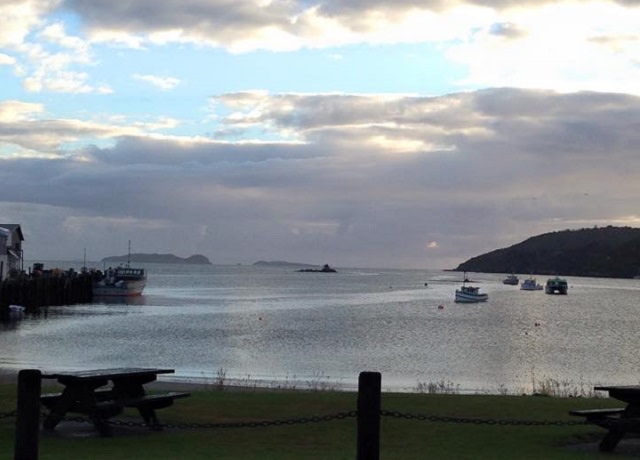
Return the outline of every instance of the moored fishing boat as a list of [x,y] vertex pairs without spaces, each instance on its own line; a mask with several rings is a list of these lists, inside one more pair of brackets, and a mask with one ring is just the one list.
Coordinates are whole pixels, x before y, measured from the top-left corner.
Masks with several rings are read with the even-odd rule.
[[110,296],[127,297],[140,296],[145,287],[147,279],[145,269],[141,268],[134,268],[130,267],[131,250],[131,241],[129,241],[127,261],[126,265],[121,265],[114,269],[110,267],[106,270],[103,276],[95,280],[93,284],[93,293],[94,297],[106,297]]
[[568,290],[568,284],[566,280],[562,278],[557,277],[553,278],[549,278],[546,283],[545,288],[545,294],[553,294],[566,295]]
[[519,283],[519,279],[517,275],[513,274],[510,274],[512,275],[508,275],[503,281],[503,284],[508,285],[516,285],[516,287]]
[[542,290],[544,287],[540,284],[538,284],[536,279],[531,277],[522,281],[520,288],[522,290],[534,291],[535,290]]
[[468,279],[465,274],[461,288],[455,291],[455,303],[474,303],[483,302],[488,299],[488,294],[484,293],[480,293],[478,287],[470,286],[467,285]]
[[122,266],[113,269],[109,268],[102,279],[95,281],[93,285],[93,295],[98,297],[103,296],[137,296],[141,295],[146,285],[146,276],[145,269],[141,268],[133,268],[128,265]]

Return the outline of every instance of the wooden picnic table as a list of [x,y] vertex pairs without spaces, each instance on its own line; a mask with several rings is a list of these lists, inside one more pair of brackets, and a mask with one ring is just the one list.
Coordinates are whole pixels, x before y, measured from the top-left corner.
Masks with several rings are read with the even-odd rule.
[[64,386],[61,393],[41,395],[41,403],[50,410],[43,423],[43,429],[52,431],[68,412],[80,413],[88,416],[98,431],[105,437],[112,433],[107,422],[109,418],[119,414],[127,407],[137,408],[145,423],[152,429],[161,429],[155,410],[173,405],[174,399],[189,396],[189,393],[172,392],[160,394],[147,394],[143,385],[156,380],[158,375],[173,373],[174,369],[156,368],[116,368],[42,374],[42,379],[55,379]]
[[596,386],[593,390],[600,391],[605,391],[609,393],[609,397],[622,401],[626,403],[626,407],[622,407],[607,409],[594,409],[570,411],[570,415],[585,416],[587,422],[598,425],[608,430],[607,434],[603,438],[599,446],[600,451],[609,452],[613,451],[621,439],[628,433],[640,433],[640,385],[624,385],[622,386]]

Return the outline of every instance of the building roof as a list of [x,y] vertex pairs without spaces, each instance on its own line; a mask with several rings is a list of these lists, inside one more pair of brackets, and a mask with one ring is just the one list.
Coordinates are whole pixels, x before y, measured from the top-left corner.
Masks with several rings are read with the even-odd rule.
[[13,231],[17,233],[20,239],[20,241],[24,241],[24,239],[21,228],[20,224],[0,224],[0,227],[8,230],[13,233]]

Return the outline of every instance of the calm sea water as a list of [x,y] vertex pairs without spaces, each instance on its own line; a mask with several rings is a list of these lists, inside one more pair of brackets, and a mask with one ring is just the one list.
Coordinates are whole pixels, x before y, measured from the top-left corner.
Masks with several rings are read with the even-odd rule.
[[[468,274],[489,297],[487,304],[462,305],[453,303],[454,291],[460,285],[461,273],[427,270],[340,269],[336,274],[300,273],[288,268],[241,266],[202,266],[148,265],[149,281],[143,297],[131,303],[109,303],[45,308],[41,315],[0,324],[0,368],[62,370],[130,366],[158,366],[176,368],[175,378],[215,380],[224,374],[226,381],[273,382],[302,388],[305,384],[355,385],[359,371],[381,371],[385,390],[412,391],[421,383],[441,383],[474,392],[527,391],[541,382],[553,380],[561,384],[589,388],[597,384],[635,384],[640,382],[640,356],[638,338],[640,327],[640,281],[569,277],[569,295],[550,296],[541,291],[529,292],[502,284],[503,274]],[[67,269],[73,264],[56,265]],[[537,276],[542,284],[547,277]]]

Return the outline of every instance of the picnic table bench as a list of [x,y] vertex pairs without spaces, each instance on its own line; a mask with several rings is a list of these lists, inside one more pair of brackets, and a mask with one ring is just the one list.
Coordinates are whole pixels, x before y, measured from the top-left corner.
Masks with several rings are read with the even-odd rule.
[[170,392],[155,394],[147,394],[143,385],[156,380],[159,374],[173,373],[174,369],[140,368],[118,368],[47,374],[43,374],[42,378],[55,379],[64,386],[62,392],[40,395],[41,403],[50,410],[43,423],[43,429],[52,431],[68,412],[78,413],[89,416],[99,434],[106,436],[111,435],[111,429],[108,423],[108,419],[123,412],[124,408],[136,408],[147,426],[156,430],[162,429],[155,411],[172,405],[175,399],[191,396],[188,392]]
[[576,410],[569,411],[570,415],[585,417],[587,423],[591,423],[599,426],[609,431],[602,440],[599,445],[599,450],[605,452],[612,452],[623,437],[628,433],[640,433],[640,385],[630,385],[626,386],[597,386],[593,388],[597,391],[607,391],[610,397],[627,403],[626,407],[596,409]]

